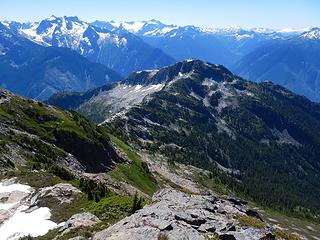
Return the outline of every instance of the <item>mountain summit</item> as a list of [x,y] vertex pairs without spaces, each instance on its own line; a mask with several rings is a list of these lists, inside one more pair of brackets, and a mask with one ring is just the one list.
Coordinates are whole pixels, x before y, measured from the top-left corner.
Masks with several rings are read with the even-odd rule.
[[[216,174],[222,170],[238,191],[244,192],[254,199],[267,205],[301,211],[305,208],[316,210],[320,208],[318,200],[320,195],[318,176],[320,172],[319,154],[320,144],[320,106],[281,87],[268,82],[257,84],[243,79],[235,75],[223,66],[197,60],[187,60],[162,69],[135,73],[120,83],[104,91],[99,91],[76,109],[83,114],[109,128],[132,143],[146,150],[163,155],[171,161],[189,164],[212,171]],[[69,95],[63,99],[68,102]]]

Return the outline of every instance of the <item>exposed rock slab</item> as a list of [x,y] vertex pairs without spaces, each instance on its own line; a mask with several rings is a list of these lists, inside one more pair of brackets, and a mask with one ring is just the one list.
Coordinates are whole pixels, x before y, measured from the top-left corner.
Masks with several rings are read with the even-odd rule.
[[54,198],[58,200],[62,203],[70,203],[74,199],[76,195],[80,194],[81,192],[80,190],[74,187],[70,184],[66,183],[60,183],[53,186],[47,187],[40,189],[38,193],[34,196],[34,199],[41,199],[47,197]]
[[162,237],[165,239],[185,240],[183,239],[205,240],[205,236],[218,235],[220,239],[234,239],[238,240],[247,239],[257,240],[264,239],[274,239],[275,236],[271,227],[266,227],[258,229],[251,227],[242,227],[237,220],[238,216],[247,216],[246,212],[249,210],[243,202],[223,200],[211,195],[192,195],[171,189],[164,189],[157,192],[152,199],[153,204],[145,207],[134,214],[124,219],[112,226],[95,234],[93,240],[111,239],[124,240],[141,240],[145,239],[152,240],[156,240]]

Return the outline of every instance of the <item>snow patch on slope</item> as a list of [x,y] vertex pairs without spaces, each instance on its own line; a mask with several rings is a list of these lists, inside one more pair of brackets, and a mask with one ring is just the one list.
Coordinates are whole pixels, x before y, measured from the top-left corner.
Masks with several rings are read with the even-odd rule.
[[137,33],[140,29],[141,30],[145,23],[141,21],[136,21],[134,22],[127,22],[121,23],[121,26],[128,31],[133,33]]
[[86,107],[86,105],[103,105],[107,110],[108,108],[108,113],[105,120],[101,124],[108,122],[118,116],[123,116],[129,109],[143,101],[145,97],[151,94],[161,90],[164,86],[164,84],[142,85],[136,85],[118,84],[117,86],[109,91],[103,92],[98,95],[81,107]]
[[8,179],[0,181],[0,197],[1,201],[0,206],[0,239],[3,240],[7,239],[14,240],[19,239],[22,237],[30,235],[34,237],[40,236],[46,234],[50,230],[56,227],[58,225],[50,220],[51,214],[50,209],[45,207],[35,208],[31,208],[30,202],[26,201],[34,194],[35,190],[31,187],[27,185],[21,184],[16,182],[16,179]]
[[4,222],[4,224],[0,227],[0,231],[1,239],[8,239],[12,240],[19,239],[22,237],[30,235],[30,236],[35,237],[44,235],[50,230],[56,228],[57,224],[49,220],[51,216],[50,209],[45,207],[39,208],[31,212],[27,212],[29,206],[22,205],[18,208],[10,219]]

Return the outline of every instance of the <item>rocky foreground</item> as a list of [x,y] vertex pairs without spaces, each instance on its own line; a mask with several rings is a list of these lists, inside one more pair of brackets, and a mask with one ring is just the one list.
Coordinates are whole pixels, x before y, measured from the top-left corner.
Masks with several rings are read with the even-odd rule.
[[[150,240],[167,239],[183,240],[184,239],[200,240],[209,239],[223,239],[230,240],[235,239],[239,240],[246,239],[261,239],[266,240],[271,239],[275,239],[275,235],[274,231],[271,227],[264,223],[257,212],[247,207],[244,201],[233,199],[223,200],[211,195],[192,195],[171,189],[163,189],[156,193],[152,199],[153,204],[145,207],[134,214],[124,219],[112,226],[100,232],[96,233],[93,237],[94,240],[102,240],[106,239],[115,240],[137,240],[146,239]],[[251,224],[254,226],[247,226]]]
[[[82,192],[68,183],[60,183],[52,186],[36,189],[18,182],[16,178],[12,178],[0,181],[0,240],[4,239],[17,240],[25,236],[35,237],[45,235],[48,231],[52,230],[56,233],[44,239],[59,239],[126,240],[203,240],[207,239],[236,240],[262,240],[283,239],[305,239],[303,238],[281,238],[277,232],[280,228],[275,228],[263,221],[258,212],[248,207],[244,201],[233,198],[219,198],[211,194],[190,194],[170,188],[163,189],[156,192],[152,198],[152,203],[137,211],[133,214],[108,227],[96,216],[89,212],[79,212],[73,215],[65,222],[53,221],[51,213],[55,208],[63,208],[64,204],[71,203]],[[81,229],[92,229],[90,235],[83,236]],[[51,207],[47,207],[47,201],[51,202]],[[73,228],[73,234],[69,234]],[[97,223],[100,227],[96,228]]]

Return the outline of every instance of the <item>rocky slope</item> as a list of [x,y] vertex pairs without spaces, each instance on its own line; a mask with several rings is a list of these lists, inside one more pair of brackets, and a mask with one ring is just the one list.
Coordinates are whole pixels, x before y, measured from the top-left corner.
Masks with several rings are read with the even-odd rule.
[[[148,165],[143,165],[141,161],[124,143],[110,139],[110,134],[104,129],[95,125],[77,113],[66,111],[29,99],[17,96],[1,88],[0,95],[0,239],[18,239],[29,235],[35,237],[45,235],[49,230],[49,240],[60,234],[64,235],[73,234],[72,228],[87,227],[101,222],[92,212],[97,214],[102,220],[103,227],[130,214],[133,210],[146,203],[143,198],[139,198],[139,204],[132,208],[134,194],[147,198],[159,188],[148,169]],[[85,209],[91,213],[82,213]]]
[[167,157],[169,161],[190,164],[213,172],[218,175],[222,172],[221,180],[263,204],[307,217],[318,218],[319,204],[318,205],[319,192],[313,187],[319,184],[318,177],[320,168],[318,157],[320,125],[319,118],[320,106],[279,86],[268,83],[258,84],[241,79],[222,66],[196,60],[188,60],[160,70],[139,72],[106,91],[102,91],[80,106],[77,110],[109,128],[117,135],[153,154],[158,153]]
[[51,198],[51,201],[59,201],[61,206],[72,202],[81,192],[76,188],[69,184],[58,184],[51,187],[36,189],[24,184],[19,183],[16,178],[13,178],[0,181],[0,194],[1,198],[0,205],[0,227],[1,239],[7,239],[16,240],[29,235],[33,237],[44,235],[50,230],[59,227],[51,218],[51,209],[42,206],[46,198]]
[[[246,202],[235,198],[220,198],[208,193],[204,195],[186,193],[170,188],[163,189],[154,194],[151,203],[131,215],[108,227],[108,221],[102,220],[95,216],[90,209],[85,213],[81,207],[82,191],[67,183],[59,183],[51,186],[36,188],[21,183],[15,178],[0,181],[0,231],[2,239],[16,240],[25,237],[37,239],[135,239],[257,239],[306,239],[296,233],[292,233],[277,226],[271,224],[262,219],[258,212],[246,206]],[[100,203],[87,202],[88,206]],[[68,218],[61,218],[64,214]],[[103,215],[99,215],[103,220]],[[286,236],[291,238],[282,238]]]
[[[192,195],[184,193],[171,189],[163,189],[155,194],[152,199],[152,205],[146,206],[141,210],[110,227],[102,231],[95,234],[92,239],[94,240],[113,239],[121,240],[128,239],[147,239],[151,240],[164,239],[173,240],[192,239],[196,240],[215,239],[258,239],[275,239],[276,235],[272,227],[267,225],[261,218],[257,212],[246,207],[242,201],[233,199],[223,200],[211,195]],[[250,221],[253,226],[248,225]]]
[[92,63],[85,58],[75,52],[68,49],[51,47],[43,47],[28,40],[13,30],[10,29],[0,23],[0,67],[1,71],[0,75],[1,87],[4,87],[18,94],[36,99],[42,100],[46,99],[56,92],[65,91],[85,91],[94,87],[100,86],[110,82],[120,80],[121,76],[113,71],[99,64]]

